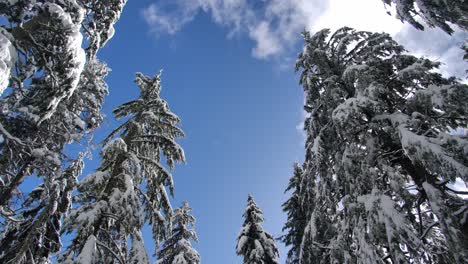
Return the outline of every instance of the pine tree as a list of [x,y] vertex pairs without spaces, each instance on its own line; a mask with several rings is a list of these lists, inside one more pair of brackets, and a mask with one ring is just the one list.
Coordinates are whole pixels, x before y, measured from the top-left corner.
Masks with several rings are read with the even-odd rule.
[[450,24],[454,24],[458,26],[463,30],[468,31],[468,6],[465,0],[453,0],[449,1],[429,0],[408,0],[404,1],[396,0],[382,0],[385,5],[395,5],[397,18],[401,20],[409,23],[417,29],[424,30],[424,26],[419,22],[417,18],[421,18],[429,27],[436,27],[440,28],[449,34],[454,32]]
[[[0,238],[0,255],[7,254],[0,258],[0,262],[8,263],[12,259],[4,259],[14,256],[5,252],[15,253],[20,252],[15,245],[29,247],[27,256],[44,256],[57,252],[61,246],[59,242],[53,242],[60,247],[42,247],[42,242],[51,239],[41,230],[58,227],[57,225],[51,226],[50,222],[44,221],[53,217],[60,219],[69,210],[67,205],[63,211],[50,210],[46,217],[48,205],[64,203],[61,197],[70,198],[66,193],[71,193],[75,186],[76,178],[81,170],[81,157],[76,161],[70,161],[69,156],[63,153],[63,149],[69,142],[82,140],[99,126],[102,120],[101,107],[108,90],[103,78],[107,75],[108,69],[105,64],[95,61],[90,61],[83,72],[78,89],[71,98],[58,105],[58,110],[56,114],[37,127],[34,122],[25,121],[28,116],[10,118],[10,112],[0,117],[1,123],[8,127],[11,133],[0,145],[3,153],[10,153],[10,155],[3,155],[0,164],[0,169],[6,177],[1,183],[2,187],[0,193],[2,206],[1,214],[3,218],[1,228],[2,232],[11,235]],[[43,182],[30,193],[21,194],[18,187],[28,175],[36,175],[42,178]],[[13,106],[14,100],[7,96],[2,102],[7,107]],[[62,188],[66,185],[70,185],[67,190],[60,191],[61,195],[57,195],[57,188]],[[21,236],[31,233],[31,239],[24,241]],[[23,263],[16,260],[22,257],[16,254],[14,263]],[[33,263],[28,258],[24,263]],[[35,251],[39,245],[41,253]],[[19,241],[6,241],[15,238]],[[68,165],[77,169],[67,168]]]
[[[98,1],[94,0],[82,1],[62,1],[40,0],[38,1],[1,1],[0,6],[0,13],[9,21],[9,26],[3,26],[0,31],[0,37],[2,45],[0,49],[4,55],[5,74],[1,76],[1,84],[0,91],[3,92],[8,86],[13,90],[21,89],[28,94],[21,99],[22,103],[28,106],[28,114],[39,124],[48,119],[55,113],[59,104],[72,96],[78,85],[87,61],[94,59],[97,51],[112,35],[107,32],[113,32],[113,25],[117,20],[125,3],[123,0]],[[83,41],[84,36],[89,38],[89,42]],[[90,45],[83,48],[86,43]]]
[[279,253],[275,243],[274,239],[270,234],[263,230],[262,224],[264,220],[262,211],[260,209],[256,204],[252,196],[250,194],[247,202],[247,206],[243,215],[244,221],[241,231],[238,236],[236,250],[238,256],[243,256],[243,264],[278,264]]
[[287,263],[294,264],[298,264],[300,259],[300,250],[304,229],[307,223],[306,220],[308,216],[305,215],[306,211],[303,207],[303,203],[304,191],[301,189],[303,177],[303,171],[299,164],[295,162],[294,167],[294,173],[285,192],[292,191],[291,196],[283,205],[283,211],[287,213],[288,218],[283,228],[283,231],[288,233],[282,237],[282,241],[285,245],[290,247],[287,257]]
[[[342,27],[330,36],[329,30],[323,30],[312,36],[304,32],[305,47],[298,59],[296,67],[302,70],[300,82],[305,92],[305,108],[309,114],[305,122],[307,136],[303,178],[299,187],[302,193],[302,205],[308,218],[303,233],[299,256],[299,263],[466,263],[468,259],[468,202],[458,195],[467,193],[452,188],[452,184],[458,179],[468,184],[468,140],[466,136],[452,134],[453,130],[466,125],[468,120],[468,86],[460,83],[454,78],[446,79],[434,71],[439,63],[405,54],[403,47],[399,45],[387,34],[364,32]],[[300,235],[290,229],[290,234],[297,241]]]
[[[0,65],[2,65],[0,73],[0,94],[5,94],[0,103],[2,110],[0,117],[0,132],[3,139],[1,151],[12,156],[11,160],[4,160],[4,166],[0,167],[2,173],[2,184],[9,186],[1,192],[1,204],[10,202],[14,191],[28,174],[33,174],[33,169],[38,166],[32,162],[35,158],[33,149],[37,146],[37,141],[49,139],[35,133],[36,131],[49,129],[48,135],[55,137],[50,124],[42,124],[47,120],[52,118],[54,114],[60,115],[60,110],[71,107],[69,111],[76,112],[78,107],[93,109],[100,109],[101,96],[97,96],[90,105],[70,105],[72,95],[81,88],[91,79],[101,79],[107,74],[107,67],[101,66],[93,52],[86,53],[83,47],[82,27],[84,32],[91,32],[85,26],[96,22],[98,9],[91,10],[91,5],[87,1],[78,3],[74,1],[0,1],[0,14],[8,21],[0,29]],[[101,30],[110,30],[124,4],[112,5],[107,6],[99,5],[108,13],[112,13],[114,18]],[[95,31],[92,35],[87,35],[90,39],[97,38],[99,31]],[[103,86],[102,79],[91,86]],[[75,126],[82,130],[83,122],[79,121]],[[83,118],[80,114],[72,119]],[[18,177],[8,177],[3,175],[14,175]],[[71,141],[59,142],[63,145]],[[86,50],[94,50],[98,48],[88,48]],[[36,126],[40,129],[30,129]],[[85,116],[88,111],[83,111]]]
[[87,0],[83,6],[85,9],[87,14],[82,25],[86,32],[89,42],[87,49],[89,58],[95,56],[98,51],[112,38],[115,33],[114,25],[119,19],[127,0]]
[[187,202],[184,202],[181,207],[174,210],[174,214],[172,220],[173,227],[172,234],[164,243],[158,254],[158,259],[157,264],[199,264],[201,261],[199,253],[192,247],[190,240],[198,242],[198,238],[194,229],[195,222],[195,218],[190,214],[192,209],[189,206]]
[[172,171],[176,162],[184,162],[185,158],[182,148],[174,141],[183,135],[182,129],[178,128],[179,118],[171,112],[166,101],[160,98],[160,73],[152,78],[137,72],[136,82],[141,91],[139,98],[121,105],[113,111],[116,118],[128,118],[125,122],[113,131],[104,142],[105,145],[101,151],[101,165],[95,172],[85,177],[78,185],[79,194],[74,199],[79,207],[72,209],[63,226],[66,233],[77,233],[72,242],[60,258],[61,263],[148,263],[148,258],[141,235],[141,229],[146,222],[152,226],[153,240],[157,243],[167,238],[171,225],[172,209],[166,187],[173,194],[174,187],[171,173],[162,165],[163,160]]
[[71,162],[69,167],[63,171],[59,171],[55,177],[48,177],[46,181],[31,191],[23,203],[23,206],[28,208],[33,205],[31,209],[23,210],[19,216],[19,220],[11,220],[2,236],[0,262],[3,263],[49,263],[51,255],[59,251],[62,245],[60,235],[63,216],[67,213],[71,206],[71,202],[70,198],[76,184],[78,176],[81,174],[83,167],[83,155],[80,155],[78,159]]
[[[0,208],[0,233],[9,235],[0,237],[0,263],[41,263],[48,260],[51,254],[57,252],[61,245],[58,238],[54,232],[58,232],[63,215],[69,210],[67,205],[64,211],[56,209],[55,205],[70,203],[61,199],[68,199],[77,177],[82,157],[74,158],[75,153],[64,153],[64,148],[67,144],[78,143],[86,145],[90,135],[100,124],[102,120],[101,107],[108,89],[104,79],[110,69],[97,59],[96,52],[101,46],[93,45],[94,39],[108,40],[112,35],[103,36],[105,31],[111,31],[121,12],[125,1],[97,1],[66,1],[28,0],[24,1],[0,1],[0,14],[5,21],[0,28],[0,109]],[[37,176],[41,182],[31,193],[21,191],[23,183],[28,176]],[[100,23],[100,28],[93,31],[90,27],[94,23]],[[82,41],[86,37],[89,41]]]
[[[0,193],[2,206],[11,201],[14,193],[26,176],[37,173],[34,169],[40,165],[35,163],[38,148],[47,148],[44,142],[38,145],[37,141],[57,141],[54,132],[56,128],[52,127],[56,120],[45,122],[55,115],[62,115],[58,120],[64,118],[62,111],[72,112],[67,121],[71,123],[75,120],[76,124],[66,130],[71,132],[60,137],[70,137],[66,140],[57,142],[58,147],[52,151],[53,155],[60,156],[64,145],[83,136],[84,132],[80,133],[71,130],[88,131],[85,121],[87,114],[94,115],[100,110],[102,99],[101,94],[85,94],[87,105],[84,106],[80,96],[78,104],[70,98],[76,99],[75,92],[83,96],[83,92],[100,93],[103,87],[107,89],[103,80],[108,71],[107,67],[98,61],[94,54],[85,52],[81,28],[85,32],[91,32],[84,26],[95,23],[97,9],[90,10],[91,6],[87,1],[78,3],[74,1],[41,1],[0,1],[0,14],[9,22],[0,28],[0,47],[2,71],[0,77],[0,93],[6,94],[0,102],[2,109],[0,116],[0,132],[4,140],[1,145],[1,153],[8,153],[12,157],[3,159],[1,168],[2,174],[2,185],[6,186]],[[112,5],[107,6],[100,5],[115,17],[103,30],[110,30],[121,12],[123,5]],[[96,118],[88,128],[94,128],[99,124],[100,118]],[[90,91],[85,85],[98,88],[98,91]],[[96,31],[92,35],[86,35],[91,39],[100,32]],[[35,132],[49,130],[42,134]],[[95,79],[96,83],[87,83]]]

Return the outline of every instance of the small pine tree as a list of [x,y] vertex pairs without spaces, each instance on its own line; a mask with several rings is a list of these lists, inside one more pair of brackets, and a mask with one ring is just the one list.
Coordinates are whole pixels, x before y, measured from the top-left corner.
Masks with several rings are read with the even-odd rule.
[[114,115],[118,118],[129,117],[126,121],[111,133],[106,139],[101,154],[101,166],[93,173],[85,177],[78,185],[79,194],[75,197],[78,207],[72,210],[65,222],[64,229],[66,233],[76,233],[72,243],[59,259],[63,263],[110,263],[114,262],[127,263],[149,263],[141,234],[143,224],[148,223],[152,226],[153,238],[156,243],[167,238],[171,224],[172,209],[166,189],[168,188],[172,196],[174,187],[171,173],[164,167],[161,161],[164,160],[171,171],[176,163],[185,161],[183,150],[174,140],[184,135],[181,129],[177,126],[180,121],[178,117],[171,112],[166,101],[160,98],[161,87],[160,73],[151,78],[137,72],[136,82],[141,91],[139,98],[121,105],[114,110]]
[[305,46],[297,62],[297,69],[302,69],[301,80],[305,93],[306,104],[305,108],[309,114],[305,122],[307,136],[303,178],[299,187],[302,193],[302,206],[307,211],[299,257],[301,263],[466,263],[468,259],[468,202],[458,195],[466,193],[455,189],[451,185],[458,179],[468,184],[468,141],[465,135],[456,135],[451,132],[468,124],[468,86],[452,78],[446,79],[434,71],[439,63],[405,54],[404,49],[387,34],[358,31],[348,28],[342,28],[330,35],[329,29],[320,31],[313,36],[304,32]]
[[397,18],[401,20],[409,23],[417,29],[424,30],[424,26],[419,22],[417,18],[421,18],[429,27],[436,27],[440,28],[449,34],[453,33],[453,28],[448,24],[454,24],[458,26],[463,30],[468,30],[468,6],[465,0],[453,0],[449,1],[429,0],[407,0],[403,1],[397,0],[382,0],[387,6],[395,5]]
[[279,264],[279,252],[275,244],[274,238],[270,234],[263,230],[262,224],[264,220],[262,211],[260,209],[256,204],[252,196],[248,196],[247,206],[243,215],[244,221],[241,231],[238,236],[236,250],[238,256],[243,256],[243,264]]
[[181,207],[174,210],[174,214],[172,220],[173,227],[172,234],[164,243],[158,254],[158,259],[157,264],[199,264],[201,261],[199,253],[193,248],[190,241],[192,240],[198,242],[198,239],[194,228],[195,218],[190,214],[192,210],[187,202],[184,202]]

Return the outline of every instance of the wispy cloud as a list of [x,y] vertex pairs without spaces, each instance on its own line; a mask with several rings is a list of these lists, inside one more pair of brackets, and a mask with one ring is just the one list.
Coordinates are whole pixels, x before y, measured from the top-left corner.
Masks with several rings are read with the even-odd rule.
[[195,17],[200,7],[197,1],[173,0],[169,1],[159,1],[150,5],[142,11],[142,15],[153,33],[161,33],[174,34],[181,30],[184,25],[192,21]]
[[306,29],[310,29],[316,20],[328,7],[328,3],[324,1],[298,0],[291,0],[287,1],[281,0],[272,0],[267,2],[263,11],[256,23],[256,28],[257,32],[260,28],[263,34],[250,34],[251,38],[255,41],[256,45],[252,52],[254,56],[260,58],[267,58],[271,56],[284,54],[286,50],[290,49],[300,38],[300,32]]
[[249,29],[249,36],[256,41],[256,45],[252,51],[253,55],[258,58],[265,58],[272,55],[280,53],[282,48],[281,45],[280,40],[274,36],[272,32],[268,23],[263,21],[257,25],[253,26]]
[[341,0],[328,0],[329,5],[325,12],[321,13],[322,14],[309,24],[309,30],[316,31],[325,28],[329,28],[333,30],[346,26],[361,30],[377,32],[386,32],[392,34],[399,32],[403,26],[403,23],[386,13],[393,10],[387,10],[381,0],[361,0],[357,1]]
[[440,69],[442,74],[449,76],[456,76],[462,78],[466,76],[466,71],[468,68],[468,63],[462,59],[464,52],[460,47],[461,47],[465,39],[468,39],[468,32],[457,30],[451,36],[439,29],[433,29],[429,28],[424,31],[419,31],[410,26],[405,25],[403,29],[395,35],[395,39],[413,54],[430,58],[430,59],[442,62]]
[[309,27],[314,18],[326,9],[327,5],[323,1],[297,0],[261,0],[254,1],[242,0],[157,0],[141,12],[152,32],[174,34],[182,29],[184,25],[192,21],[200,11],[210,14],[214,22],[227,28],[229,32],[228,36],[246,33],[253,41],[252,55],[257,58],[268,58],[282,54],[300,39],[300,32]]
[[325,28],[336,29],[343,26],[348,26],[361,30],[381,32],[387,32],[391,34],[410,51],[428,57],[437,59],[443,62],[442,71],[448,74],[462,76],[468,65],[462,59],[462,52],[459,48],[464,39],[468,37],[467,33],[457,32],[454,36],[449,36],[440,30],[435,29],[423,31],[418,31],[387,14],[394,11],[386,9],[381,1],[375,0],[361,0],[357,1],[341,0],[225,0],[156,0],[141,12],[152,32],[159,34],[175,34],[194,19],[199,12],[204,12],[210,15],[215,23],[226,28],[230,37],[239,34],[245,34],[253,41],[252,54],[255,58],[265,59],[291,56],[292,47],[300,41],[300,32],[305,29],[315,31]]

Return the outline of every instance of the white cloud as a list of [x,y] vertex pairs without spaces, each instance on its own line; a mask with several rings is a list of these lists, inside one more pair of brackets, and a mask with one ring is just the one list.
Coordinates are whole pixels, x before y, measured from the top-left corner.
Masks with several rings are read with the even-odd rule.
[[158,4],[150,4],[147,8],[142,11],[142,15],[147,23],[150,27],[152,32],[157,33],[163,33],[174,34],[181,30],[184,25],[192,21],[195,17],[198,12],[199,7],[197,2],[193,1],[179,0],[171,0],[171,2],[159,1]]
[[449,76],[453,75],[462,78],[467,75],[465,72],[468,68],[468,63],[463,60],[464,51],[460,48],[462,45],[465,39],[468,39],[468,32],[457,30],[451,36],[439,29],[428,28],[424,31],[419,31],[408,25],[405,25],[405,27],[393,37],[405,47],[408,51],[417,56],[422,56],[430,58],[430,59],[442,62],[440,69],[442,74]]
[[466,33],[458,32],[451,37],[438,29],[429,29],[423,32],[419,31],[391,16],[387,15],[387,12],[395,13],[393,9],[387,10],[382,1],[378,0],[361,0],[355,1],[343,0],[192,0],[156,0],[141,13],[153,32],[173,34],[181,30],[184,25],[192,21],[200,11],[210,14],[214,22],[228,29],[230,37],[236,34],[246,34],[254,43],[252,50],[252,55],[257,58],[265,59],[275,57],[286,57],[295,51],[291,48],[301,40],[300,32],[306,29],[314,32],[323,28],[337,29],[343,26],[348,26],[360,30],[390,33],[411,52],[442,61],[442,72],[462,76],[468,65],[462,59],[462,52],[459,48],[463,39],[468,37]]
[[[253,55],[257,57],[264,58],[274,55],[281,55],[300,39],[300,32],[306,29],[314,22],[319,15],[327,9],[328,5],[327,1],[295,0],[290,0],[286,1],[282,0],[270,0],[265,7],[258,23],[263,27],[265,31],[269,33],[268,39],[262,38],[262,36],[251,36],[256,44],[256,46],[253,51]],[[278,47],[277,52],[269,54],[260,52],[265,48],[269,46],[264,44],[266,41],[275,42]],[[264,53],[268,54],[267,56],[259,56]]]
[[192,21],[200,11],[210,13],[215,23],[225,26],[233,33],[241,30],[254,17],[251,9],[247,3],[247,0],[157,0],[142,11],[142,15],[153,32],[173,34],[181,30],[184,25]]
[[253,56],[260,58],[267,58],[283,54],[289,48],[300,39],[300,32],[307,28],[319,14],[326,10],[327,4],[323,1],[299,0],[258,0],[254,1],[242,0],[158,0],[142,11],[142,15],[153,32],[173,34],[181,30],[183,26],[193,20],[200,11],[210,14],[214,22],[225,27],[229,30],[229,37],[235,34],[246,33],[251,38],[255,45],[252,49]]
[[383,31],[392,34],[399,32],[403,26],[402,22],[387,14],[387,11],[381,0],[361,0],[357,1],[341,0],[329,0],[329,8],[319,17],[309,25],[309,29],[313,31],[317,31],[323,28],[328,28],[335,30],[344,26],[351,27],[360,30],[379,32]]
[[210,13],[214,21],[220,25],[227,26],[232,34],[241,31],[244,26],[252,24],[255,17],[253,10],[246,0],[197,0],[199,4],[205,12]]
[[252,27],[249,31],[250,37],[256,41],[256,47],[253,48],[252,52],[255,57],[260,58],[265,58],[272,55],[277,54],[281,49],[280,44],[278,39],[274,37],[267,22],[263,21],[256,26]]

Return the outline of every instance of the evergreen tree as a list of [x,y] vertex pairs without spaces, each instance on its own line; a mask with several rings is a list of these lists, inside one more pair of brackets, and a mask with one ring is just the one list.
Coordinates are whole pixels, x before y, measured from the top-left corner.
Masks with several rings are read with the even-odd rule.
[[189,206],[187,202],[184,202],[182,206],[174,210],[174,214],[172,220],[173,227],[172,234],[164,243],[158,254],[158,259],[157,264],[198,264],[201,262],[199,253],[192,247],[190,240],[198,242],[198,238],[194,229],[195,219],[190,213],[192,209]]
[[249,195],[246,209],[243,215],[244,221],[241,231],[238,236],[236,250],[238,256],[243,256],[243,264],[278,264],[279,253],[275,243],[274,239],[270,234],[263,230],[262,224],[264,220],[262,211],[260,209],[256,204],[252,196]]
[[303,177],[303,171],[299,164],[295,162],[294,167],[294,173],[285,192],[292,191],[291,196],[283,205],[283,211],[287,213],[288,217],[287,221],[283,228],[283,232],[285,231],[288,233],[282,237],[282,241],[285,245],[290,247],[287,257],[287,263],[294,264],[298,264],[299,262],[300,250],[304,229],[306,225],[306,211],[303,207],[303,201],[304,193],[301,189]]
[[[105,1],[89,0],[84,1],[42,0],[34,1],[28,0],[26,1],[0,1],[0,14],[8,21],[0,29],[0,51],[2,51],[4,73],[0,77],[0,95],[7,87],[14,91],[21,89],[23,97],[16,99],[21,105],[29,107],[25,111],[39,124],[48,119],[55,113],[60,102],[69,98],[76,90],[87,60],[93,59],[97,51],[112,35],[113,25],[118,19],[126,0],[109,0]],[[84,36],[88,38],[88,42],[83,41]]]
[[179,118],[171,112],[166,101],[160,98],[160,74],[150,77],[137,73],[136,82],[141,91],[139,98],[121,105],[113,111],[116,118],[128,118],[124,123],[110,133],[101,152],[102,161],[100,167],[93,173],[85,177],[78,185],[79,194],[75,197],[78,207],[72,209],[64,224],[65,233],[76,233],[72,243],[59,259],[63,263],[148,263],[148,258],[141,235],[143,224],[148,223],[152,226],[153,238],[156,243],[167,238],[171,224],[172,210],[166,188],[173,194],[173,182],[171,173],[162,165],[163,160],[171,170],[174,164],[185,160],[183,150],[174,140],[183,136],[182,130],[178,128]]
[[453,0],[449,1],[429,0],[407,0],[403,1],[397,0],[382,0],[387,6],[395,5],[397,18],[401,20],[409,23],[417,29],[424,30],[424,26],[419,22],[417,18],[421,18],[428,26],[440,28],[450,34],[454,32],[450,24],[454,24],[458,26],[463,30],[468,31],[468,6],[465,0]]
[[[77,90],[70,98],[58,105],[56,114],[38,126],[33,122],[27,121],[27,116],[15,116],[14,111],[0,113],[0,123],[9,128],[8,136],[0,145],[2,156],[0,160],[0,170],[4,177],[0,183],[0,197],[2,222],[0,228],[2,232],[11,235],[0,237],[0,255],[5,254],[0,258],[0,262],[8,263],[12,259],[4,259],[13,255],[5,253],[25,252],[19,249],[14,245],[20,245],[28,248],[28,256],[44,256],[56,252],[60,245],[58,236],[53,238],[54,242],[58,247],[42,248],[40,253],[35,252],[36,246],[42,247],[42,242],[52,239],[40,230],[51,228],[55,229],[60,227],[44,220],[63,216],[68,209],[59,212],[53,207],[48,216],[44,215],[50,205],[63,203],[61,195],[57,195],[57,189],[70,184],[65,191],[60,191],[66,199],[71,198],[66,193],[71,193],[75,186],[76,178],[81,170],[81,157],[76,161],[70,161],[69,157],[63,153],[63,149],[68,142],[80,141],[95,130],[100,124],[102,120],[101,107],[108,90],[103,78],[107,75],[108,69],[105,64],[95,61],[90,61],[85,68]],[[30,193],[22,194],[19,189],[21,183],[28,175],[36,175],[42,178],[43,182]],[[6,107],[14,107],[15,99],[7,96],[0,101]],[[29,233],[31,238],[25,241],[21,238]],[[75,167],[70,174],[66,166]],[[33,263],[30,258],[23,263]],[[22,263],[17,259],[11,263]],[[9,241],[15,239],[19,241]]]
[[[72,143],[87,143],[88,137],[100,124],[102,120],[101,107],[108,89],[104,79],[110,69],[96,58],[96,52],[103,45],[94,45],[94,39],[107,40],[112,36],[104,32],[111,31],[119,16],[125,2],[121,0],[107,1],[43,0],[27,1],[0,1],[0,14],[5,21],[0,28],[0,123],[0,233],[0,263],[42,263],[60,248],[60,239],[56,234],[60,228],[60,224],[69,207],[55,208],[71,203],[62,199],[69,199],[81,166],[83,156],[73,159],[74,153],[64,154],[63,150],[66,145]],[[22,184],[27,177],[33,175],[39,177],[41,182],[31,193],[21,191]],[[99,23],[101,28],[91,29],[93,23]],[[86,37],[89,41],[82,41]]]
[[57,175],[50,175],[56,177],[48,177],[46,181],[31,191],[23,203],[23,206],[31,209],[21,211],[18,220],[11,216],[11,221],[2,235],[1,248],[0,263],[50,263],[51,254],[58,252],[61,247],[60,233],[62,224],[63,215],[67,213],[71,205],[70,198],[83,167],[83,154],[78,159],[72,162],[69,167],[62,172],[58,171]]
[[119,19],[127,0],[84,0],[82,6],[85,10],[86,16],[82,24],[89,40],[89,43],[86,49],[88,53],[88,57],[92,57],[112,38],[115,33],[114,25]]
[[[329,30],[321,30],[313,36],[304,33],[305,47],[298,59],[296,67],[302,70],[300,82],[305,92],[305,108],[309,114],[305,122],[305,130],[307,134],[304,170],[300,186],[302,207],[306,210],[307,223],[302,233],[299,263],[466,263],[468,259],[468,201],[459,196],[466,193],[453,188],[452,184],[458,179],[468,184],[468,139],[463,135],[455,135],[451,131],[468,124],[468,86],[460,83],[454,78],[446,79],[434,71],[439,63],[405,54],[403,47],[399,45],[387,34],[364,32],[342,27],[330,36]],[[300,240],[301,232],[289,229],[294,241]]]
[[[80,30],[83,26],[83,32],[90,32],[84,25],[93,23],[96,18],[93,14],[99,10],[91,11],[89,3],[70,1],[0,1],[0,14],[8,21],[0,29],[0,55],[1,59],[0,92],[5,94],[0,103],[1,108],[0,119],[0,132],[3,139],[0,150],[4,153],[9,153],[10,157],[5,157],[1,166],[2,184],[8,186],[0,193],[2,205],[9,203],[15,191],[27,175],[33,174],[35,155],[34,149],[45,145],[38,145],[38,141],[56,140],[53,125],[56,121],[42,125],[55,114],[60,115],[63,110],[74,114],[66,117],[76,121],[75,127],[81,131],[88,128],[82,119],[89,113],[96,116],[103,98],[100,94],[84,94],[87,99],[84,103],[80,100],[75,104],[71,99],[80,88],[85,90],[80,92],[83,97],[84,92],[101,93],[102,87],[106,88],[103,79],[107,74],[108,68],[98,61],[92,53],[87,54],[82,47],[83,36]],[[108,13],[119,14],[123,5],[101,6],[101,9],[108,8]],[[59,141],[57,145],[63,145],[81,137],[72,131],[63,137],[69,137],[68,141]],[[96,118],[89,127],[94,128],[98,123],[100,118]],[[90,91],[88,86],[96,87],[99,91]],[[44,130],[49,130],[46,134],[35,133]],[[108,28],[112,28],[112,23],[108,23]]]

